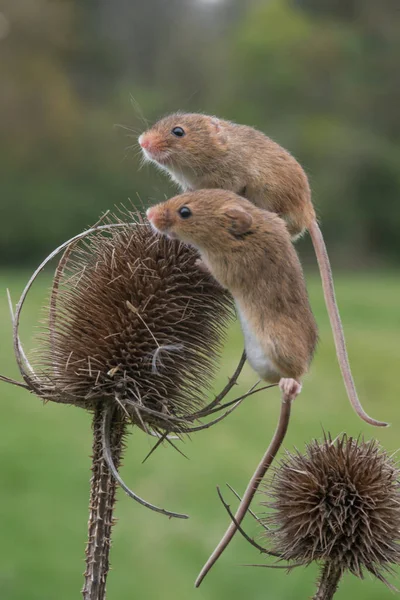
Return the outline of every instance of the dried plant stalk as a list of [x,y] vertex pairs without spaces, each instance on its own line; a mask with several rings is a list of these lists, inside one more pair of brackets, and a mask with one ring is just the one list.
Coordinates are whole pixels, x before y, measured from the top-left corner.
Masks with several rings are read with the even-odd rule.
[[326,562],[322,571],[317,591],[312,600],[332,600],[338,588],[339,584],[342,574],[342,569],[336,563]]
[[[85,580],[82,592],[83,600],[104,600],[106,593],[106,581],[109,568],[109,555],[111,544],[111,530],[114,523],[113,515],[116,493],[116,481],[112,476],[104,457],[103,448],[103,432],[106,407],[104,403],[98,403],[95,407],[92,426],[93,430],[93,441],[92,472],[89,509],[88,538],[86,550],[86,569],[84,574]],[[126,432],[126,419],[121,411],[115,410],[112,416],[112,430],[110,443],[113,460],[117,468],[120,464],[123,447],[123,439]]]

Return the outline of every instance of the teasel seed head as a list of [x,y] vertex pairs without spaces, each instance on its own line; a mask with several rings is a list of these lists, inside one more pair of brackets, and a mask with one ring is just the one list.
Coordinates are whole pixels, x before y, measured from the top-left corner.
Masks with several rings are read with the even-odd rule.
[[44,328],[41,333],[33,366],[38,378],[36,391],[45,399],[92,409],[97,401],[116,402],[136,425],[158,431],[185,431],[185,418],[202,408],[214,374],[217,359],[232,310],[231,298],[214,280],[196,266],[197,252],[181,243],[156,234],[138,213],[127,213],[111,219],[82,240],[68,246],[57,269]]
[[275,471],[265,491],[269,499],[263,504],[273,510],[261,520],[268,529],[264,532],[273,548],[283,559],[307,565],[314,561],[323,561],[325,575],[329,578],[331,572],[342,573],[348,571],[363,579],[363,571],[367,570],[389,586],[383,574],[392,571],[392,566],[400,563],[400,499],[399,470],[393,460],[374,440],[368,442],[343,435],[334,440],[327,436],[323,442],[314,441],[308,445],[304,454],[288,452]]

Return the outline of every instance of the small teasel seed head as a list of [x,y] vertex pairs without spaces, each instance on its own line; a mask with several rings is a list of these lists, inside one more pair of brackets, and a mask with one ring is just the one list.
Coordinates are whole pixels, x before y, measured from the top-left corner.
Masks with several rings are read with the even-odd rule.
[[185,431],[185,416],[198,411],[204,404],[228,322],[232,314],[232,303],[229,296],[211,277],[196,266],[197,252],[177,241],[158,236],[136,213],[128,212],[118,218],[114,215],[107,229],[97,230],[72,249],[64,265],[46,316],[46,325],[37,354],[35,369],[45,383],[42,394],[48,399],[72,404],[91,409],[96,401],[107,399],[116,402],[134,422],[143,428],[149,427],[156,430]]
[[374,440],[367,442],[344,435],[333,441],[329,436],[321,443],[315,440],[307,446],[304,454],[287,452],[285,457],[275,469],[271,479],[264,491],[268,498],[262,504],[271,510],[260,520],[270,528],[265,534],[274,551],[279,553],[283,559],[308,564],[316,560],[333,565],[343,573],[349,571],[362,579],[364,569],[388,584],[383,574],[400,562],[400,499],[399,470],[392,458]]

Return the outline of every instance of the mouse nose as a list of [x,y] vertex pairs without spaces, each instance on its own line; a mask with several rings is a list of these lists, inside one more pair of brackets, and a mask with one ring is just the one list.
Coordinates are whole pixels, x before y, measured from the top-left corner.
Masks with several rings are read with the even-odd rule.
[[148,208],[146,212],[147,219],[150,221],[154,218],[156,212],[154,208]]
[[147,149],[151,146],[151,142],[150,141],[146,136],[142,134],[138,139],[138,141],[141,147],[145,149]]

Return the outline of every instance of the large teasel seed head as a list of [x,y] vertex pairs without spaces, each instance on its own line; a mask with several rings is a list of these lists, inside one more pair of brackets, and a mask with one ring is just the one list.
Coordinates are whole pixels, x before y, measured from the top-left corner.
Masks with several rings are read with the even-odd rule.
[[400,499],[399,470],[393,460],[374,440],[367,442],[344,435],[334,441],[328,437],[321,443],[316,440],[307,446],[304,454],[287,452],[285,457],[276,469],[271,480],[265,489],[268,499],[263,505],[273,509],[262,520],[268,528],[266,535],[273,548],[283,559],[308,564],[314,561],[321,561],[331,569],[340,569],[341,573],[349,571],[362,579],[364,568],[386,583],[383,573],[391,571],[391,566],[400,563]]
[[210,277],[196,266],[197,252],[181,243],[158,235],[135,213],[128,213],[119,218],[114,216],[105,229],[98,229],[66,252],[59,265],[38,353],[34,369],[43,383],[42,395],[48,399],[76,405],[90,409],[100,400],[115,401],[136,424],[142,427],[148,424],[155,430],[184,431],[186,416],[202,408],[212,378],[226,326],[231,314],[232,304],[228,294]]

